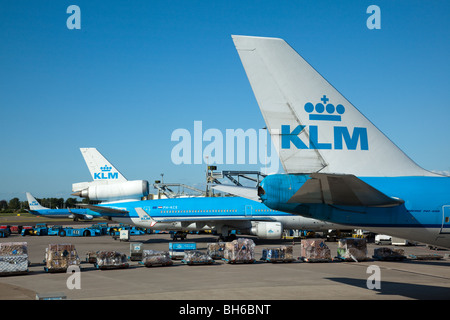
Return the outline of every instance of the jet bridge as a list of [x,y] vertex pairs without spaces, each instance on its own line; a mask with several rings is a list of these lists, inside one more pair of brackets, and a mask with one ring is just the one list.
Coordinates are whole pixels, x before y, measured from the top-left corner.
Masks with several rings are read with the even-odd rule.
[[[182,183],[166,183],[159,180],[156,180],[152,187],[158,190],[158,198],[160,198],[162,194],[168,198],[191,197],[209,197],[214,195],[210,188],[209,184],[223,184],[219,179],[227,178],[233,184],[237,186],[258,187],[260,182],[267,176],[259,171],[232,171],[228,170],[224,171],[216,171],[218,166],[208,166],[206,174],[206,190],[202,190]],[[186,193],[186,189],[195,192],[193,193]],[[228,182],[224,184],[229,184]]]
[[[153,185],[154,188],[158,190],[158,199],[160,194],[163,194],[168,198],[191,197],[194,196],[204,196],[206,195],[205,191],[199,189],[191,186],[180,183],[162,183],[158,181],[156,181]],[[185,188],[193,191],[197,194],[190,194],[185,192]]]
[[259,171],[222,171],[221,173],[217,172],[211,172],[211,175],[209,177],[208,182],[219,184],[223,184],[217,179],[227,178],[234,184],[237,186],[244,186],[245,182],[251,181],[255,183],[255,187],[259,186],[260,181],[261,181],[267,176]]

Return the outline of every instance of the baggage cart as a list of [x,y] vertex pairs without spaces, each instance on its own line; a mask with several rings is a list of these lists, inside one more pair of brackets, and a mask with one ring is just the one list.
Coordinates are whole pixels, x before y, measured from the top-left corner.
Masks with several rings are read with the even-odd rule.
[[171,259],[168,251],[143,250],[142,255],[142,261],[139,263],[147,267],[162,266],[169,266],[173,265],[173,263],[172,259]]
[[293,254],[293,245],[285,246],[284,245],[277,248],[271,248],[263,249],[262,254],[261,260],[268,262],[276,263],[277,262],[291,262],[295,261]]
[[301,255],[300,259],[305,262],[332,262],[331,252],[329,248],[322,239],[314,238],[312,239],[301,239]]
[[402,249],[392,249],[385,247],[380,247],[382,248],[378,248],[374,249],[374,255],[372,256],[375,260],[386,261],[400,261],[406,259],[406,257],[404,254],[404,250]]
[[0,243],[0,276],[9,275],[13,275],[24,274],[28,273],[28,264],[29,266],[27,247],[27,242],[8,242],[4,243]]
[[251,263],[255,262],[254,255],[254,251],[255,245],[253,240],[245,238],[239,238],[225,244],[224,256],[223,260],[229,263],[235,264],[236,263]]
[[214,243],[208,243],[207,246],[207,253],[211,258],[216,260],[216,259],[220,260],[220,259],[224,258],[225,242],[216,242]]
[[213,264],[214,260],[206,253],[196,250],[191,250],[189,251],[185,251],[184,253],[184,257],[181,262],[188,265],[200,265]]
[[53,273],[60,272],[66,272],[68,268],[73,265],[78,266],[80,265],[80,260],[74,245],[70,244],[49,244],[46,249],[44,262],[45,266],[44,268],[45,272]]
[[337,253],[337,258],[346,261],[357,261],[355,262],[363,261],[368,259],[367,254],[367,243],[366,239],[352,238],[345,238],[339,240],[338,244]]
[[128,268],[129,266],[128,262],[127,257],[125,254],[115,251],[97,251],[97,256],[96,261],[94,265],[97,269],[103,270],[114,269],[119,269]]

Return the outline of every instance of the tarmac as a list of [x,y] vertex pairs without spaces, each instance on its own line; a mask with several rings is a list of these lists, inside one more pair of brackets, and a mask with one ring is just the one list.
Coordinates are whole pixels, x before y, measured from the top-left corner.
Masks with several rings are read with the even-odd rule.
[[[272,300],[407,300],[450,299],[450,250],[430,250],[425,244],[403,247],[406,256],[413,255],[439,255],[443,258],[439,260],[426,260],[380,261],[372,259],[373,251],[377,246],[372,243],[368,244],[368,260],[364,261],[312,263],[297,261],[289,263],[271,263],[260,261],[262,249],[294,244],[294,257],[300,257],[300,239],[290,240],[262,240],[251,237],[255,242],[255,262],[251,264],[231,264],[218,259],[213,265],[186,265],[175,259],[173,266],[148,268],[135,261],[129,261],[130,267],[125,269],[99,270],[85,260],[87,251],[114,250],[130,255],[130,243],[142,243],[145,249],[168,251],[171,240],[169,234],[160,234],[132,235],[129,242],[116,240],[107,235],[94,237],[22,236],[13,234],[6,238],[1,238],[0,242],[27,242],[30,265],[28,274],[22,275],[0,276],[0,300],[35,300],[37,295],[60,295],[72,300],[237,300],[245,301]],[[46,248],[51,243],[70,243],[74,245],[82,262],[80,266],[80,289],[69,289],[67,283],[71,273],[45,273],[43,260]],[[217,241],[217,237],[209,234],[196,235],[190,233],[184,242],[196,242],[198,250],[205,251],[208,243]],[[380,288],[370,289],[374,274],[372,265],[379,269]],[[333,257],[337,255],[337,242],[326,242],[330,249]]]

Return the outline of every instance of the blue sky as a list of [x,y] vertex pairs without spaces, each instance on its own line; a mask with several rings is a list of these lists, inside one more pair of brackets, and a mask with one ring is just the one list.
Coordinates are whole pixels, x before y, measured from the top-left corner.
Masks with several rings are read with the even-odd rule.
[[[171,160],[171,150],[177,144],[171,140],[171,133],[178,128],[193,130],[194,121],[202,120],[204,129],[259,129],[265,125],[231,38],[231,34],[277,37],[283,38],[304,57],[380,129],[417,163],[428,170],[450,171],[449,110],[450,1],[327,1],[323,0],[293,1],[86,1],[82,0],[44,1],[4,0],[0,4],[0,200],[18,197],[24,201],[26,190],[38,197],[70,197],[72,183],[92,180],[79,150],[80,147],[96,147],[129,179],[145,179],[152,182],[163,173],[165,181],[199,185],[204,182],[205,165],[174,165]],[[81,30],[69,30],[66,25],[67,7],[73,4],[81,8]],[[381,30],[368,30],[366,8],[373,3],[381,8]],[[219,170],[255,170],[261,166],[243,165],[222,165]]]

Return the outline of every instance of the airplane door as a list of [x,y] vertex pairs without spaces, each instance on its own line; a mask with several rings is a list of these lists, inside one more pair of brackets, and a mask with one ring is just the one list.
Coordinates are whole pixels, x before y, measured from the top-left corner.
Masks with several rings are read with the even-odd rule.
[[446,205],[442,207],[443,217],[441,231],[440,233],[450,233],[450,205]]
[[250,217],[252,216],[252,212],[253,210],[251,205],[245,205],[245,215],[246,217]]

